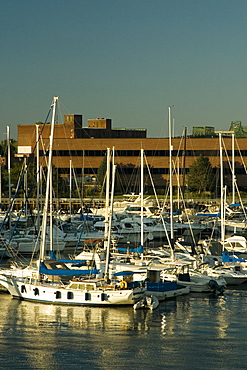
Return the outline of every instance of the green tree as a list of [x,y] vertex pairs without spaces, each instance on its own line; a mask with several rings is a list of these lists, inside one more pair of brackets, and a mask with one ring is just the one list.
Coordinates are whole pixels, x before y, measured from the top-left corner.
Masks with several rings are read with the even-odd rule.
[[[11,167],[10,172],[12,192],[12,196],[17,189],[18,191],[17,196],[22,197],[24,193],[24,179],[26,175],[27,177],[27,196],[31,197],[35,197],[36,195],[36,168],[34,164],[30,163],[27,167],[27,175],[23,174],[25,173],[23,162],[15,162]],[[9,176],[7,168],[5,168],[2,172],[3,189],[4,191],[5,196],[9,195],[8,194],[8,181]]]
[[205,155],[200,155],[189,168],[189,172],[187,176],[187,180],[188,188],[192,191],[196,191],[199,193],[207,191],[211,191],[214,187],[215,182],[215,178],[213,173],[213,169],[209,160],[208,157],[204,156]]
[[[7,140],[6,139],[0,142],[0,155],[4,157],[6,157],[7,156],[8,148]],[[10,152],[11,156],[12,156],[17,153],[17,141],[13,139],[10,139]]]
[[107,157],[105,156],[102,160],[102,161],[98,170],[97,181],[97,182],[100,186],[104,186],[103,185],[105,181],[106,174],[107,168]]

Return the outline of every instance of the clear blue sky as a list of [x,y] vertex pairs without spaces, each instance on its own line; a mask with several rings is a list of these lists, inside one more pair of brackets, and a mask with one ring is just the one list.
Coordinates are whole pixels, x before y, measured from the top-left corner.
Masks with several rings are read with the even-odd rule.
[[167,107],[174,105],[175,135],[182,135],[184,126],[188,126],[188,133],[192,132],[192,126],[213,126],[217,129],[229,130],[231,120],[241,120],[243,125],[247,126],[247,0],[48,0],[0,0],[1,54],[0,63],[1,83],[0,116],[1,140],[5,139],[6,126],[10,125],[10,136],[16,138],[17,124],[32,123],[45,120],[53,95],[59,96],[61,111],[61,124],[63,114],[77,113],[83,114],[85,127],[89,118],[105,117],[113,119],[113,128],[147,128],[149,137],[167,136]]

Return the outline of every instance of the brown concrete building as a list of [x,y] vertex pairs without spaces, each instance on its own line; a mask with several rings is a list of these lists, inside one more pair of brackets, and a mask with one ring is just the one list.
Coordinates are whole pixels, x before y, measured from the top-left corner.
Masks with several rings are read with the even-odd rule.
[[[124,182],[123,188],[127,188],[127,181],[133,181],[133,174],[140,165],[140,149],[143,148],[155,187],[164,189],[169,181],[169,138],[147,138],[147,129],[112,129],[112,123],[110,119],[96,119],[88,120],[88,127],[82,127],[82,115],[64,115],[64,124],[55,124],[53,155],[53,163],[63,177],[69,177],[70,161],[78,178],[96,178],[107,149],[115,147],[115,162],[118,166],[119,173]],[[219,176],[219,138],[215,135],[211,137],[192,137],[172,139],[173,149],[173,158],[174,166],[179,173],[179,184],[187,184],[185,175],[197,157],[202,154],[208,157],[215,171],[215,176]],[[247,138],[238,138],[235,145],[235,171],[240,189],[247,189],[245,167],[247,163]],[[35,153],[36,133],[36,125],[18,125],[18,154]],[[232,152],[232,137],[223,137],[225,173],[227,183],[231,188],[231,179],[228,161],[231,162]],[[40,141],[40,157],[49,144],[50,125],[39,125]],[[178,185],[178,176],[173,177],[174,186]],[[150,184],[150,179],[145,181]]]

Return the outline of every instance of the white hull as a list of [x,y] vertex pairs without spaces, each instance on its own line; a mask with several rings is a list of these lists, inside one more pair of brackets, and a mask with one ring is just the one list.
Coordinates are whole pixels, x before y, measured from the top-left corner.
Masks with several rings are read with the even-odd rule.
[[133,307],[135,310],[143,308],[146,308],[152,310],[158,307],[159,303],[159,301],[157,297],[152,295],[150,296],[146,296],[142,298],[137,302],[135,303]]
[[216,269],[214,273],[215,273],[215,275],[221,276],[226,281],[227,285],[239,285],[247,282],[247,275],[246,273],[230,271],[229,272],[223,269],[221,271]]
[[108,306],[123,305],[132,305],[142,296],[144,291],[139,288],[135,290],[129,289],[113,289],[110,285],[109,287],[105,286],[95,290],[81,289],[77,289],[57,283],[41,283],[35,279],[25,279],[16,277],[9,275],[2,275],[0,277],[0,282],[9,292],[13,297],[26,300],[45,303],[72,305]]
[[185,286],[189,288],[190,290],[190,292],[202,293],[205,292],[212,292],[213,290],[213,289],[209,287],[208,283],[193,282],[189,282],[181,281],[177,280],[177,283]]
[[247,275],[246,277],[236,276],[231,276],[223,275],[225,280],[226,280],[228,286],[229,285],[239,285],[247,282]]
[[178,274],[178,277],[175,275],[168,274],[164,271],[163,277],[167,279],[174,280],[181,286],[188,287],[190,290],[190,292],[196,292],[200,293],[205,292],[213,292],[217,290],[222,291],[226,285],[227,284],[225,279],[224,278],[219,276],[215,277],[210,276],[206,276],[202,274],[192,274],[194,273],[188,274]]

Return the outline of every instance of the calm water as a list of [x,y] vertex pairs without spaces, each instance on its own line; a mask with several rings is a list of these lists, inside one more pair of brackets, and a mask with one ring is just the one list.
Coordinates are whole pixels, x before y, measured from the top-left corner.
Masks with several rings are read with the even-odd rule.
[[206,294],[192,294],[162,303],[159,308],[152,312],[145,310],[134,311],[131,307],[123,308],[105,308],[71,307],[48,305],[16,300],[4,293],[0,294],[0,369],[150,369],[246,369],[247,335],[247,290],[228,291],[223,297],[212,297]]

